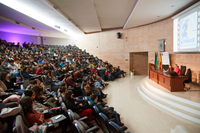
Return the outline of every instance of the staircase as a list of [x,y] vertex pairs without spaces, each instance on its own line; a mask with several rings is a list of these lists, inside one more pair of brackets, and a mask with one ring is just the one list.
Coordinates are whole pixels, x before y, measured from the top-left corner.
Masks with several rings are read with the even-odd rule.
[[173,114],[183,118],[190,121],[200,124],[200,103],[175,95],[175,93],[168,92],[162,89],[159,89],[163,87],[158,87],[158,85],[152,81],[151,81],[147,78],[143,80],[142,80],[140,85],[137,86],[138,91],[142,98],[161,109],[163,109]]

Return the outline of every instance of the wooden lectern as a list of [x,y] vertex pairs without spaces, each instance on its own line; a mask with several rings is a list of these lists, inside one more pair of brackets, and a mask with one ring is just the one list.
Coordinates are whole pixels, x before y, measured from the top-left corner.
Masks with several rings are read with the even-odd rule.
[[165,73],[161,71],[157,71],[156,69],[156,65],[151,63],[149,63],[149,79],[153,80],[154,81],[158,84],[159,84],[167,89],[172,92],[184,91],[183,84],[184,81],[188,79],[186,76],[172,76],[168,75],[167,71],[166,73]]

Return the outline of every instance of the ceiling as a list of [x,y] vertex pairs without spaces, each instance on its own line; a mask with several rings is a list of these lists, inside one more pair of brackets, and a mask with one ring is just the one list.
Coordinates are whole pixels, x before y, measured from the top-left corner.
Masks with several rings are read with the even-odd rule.
[[[37,31],[32,29],[26,30],[27,34],[39,34],[45,36],[58,37],[67,38],[82,35],[86,33],[100,32],[105,30],[122,28],[126,29],[143,25],[151,23],[162,20],[166,18],[170,17],[175,14],[189,6],[198,1],[199,0],[0,0],[0,15],[18,21],[31,27],[37,28]],[[0,30],[5,30],[9,27],[8,24],[18,26],[22,28],[20,25],[17,25],[10,22],[6,24],[6,20],[0,22],[1,23]],[[56,28],[55,25],[59,26],[61,28]]]

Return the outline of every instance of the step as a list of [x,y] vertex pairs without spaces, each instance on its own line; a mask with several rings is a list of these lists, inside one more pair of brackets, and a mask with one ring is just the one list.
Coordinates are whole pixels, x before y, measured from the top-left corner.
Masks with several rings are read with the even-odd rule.
[[143,89],[144,87],[145,89],[145,91],[150,94],[152,95],[159,100],[166,103],[181,109],[186,111],[197,115],[200,116],[200,108],[197,107],[183,102],[172,98],[167,95],[166,96],[164,92],[164,94],[157,93],[148,88],[148,87],[150,87],[145,84],[141,84]]
[[[185,110],[181,110],[183,109],[179,107],[181,107],[184,105],[181,106],[181,104],[175,103],[178,107],[175,106],[170,104],[170,100],[166,99],[163,101],[164,100],[157,97],[159,96],[152,95],[151,91],[149,94],[148,88],[147,90],[144,86],[145,85],[140,85],[137,87],[138,91],[143,98],[152,103],[160,108],[161,108],[176,115],[186,119],[194,122],[200,124],[200,116],[198,114],[198,110],[195,115],[194,111],[195,112],[193,109],[194,112],[192,113]],[[193,108],[185,107],[191,109]]]
[[[188,105],[196,107],[194,108],[199,108],[200,110],[200,103],[193,101],[180,97],[179,97],[173,94],[175,94],[174,91],[172,95],[172,92],[167,92],[159,89],[150,84],[148,81],[145,81],[146,86],[148,86],[148,89],[155,93],[157,93],[157,94],[165,96],[170,98],[171,99],[181,102],[184,104],[188,104]],[[178,91],[177,93],[179,93]]]

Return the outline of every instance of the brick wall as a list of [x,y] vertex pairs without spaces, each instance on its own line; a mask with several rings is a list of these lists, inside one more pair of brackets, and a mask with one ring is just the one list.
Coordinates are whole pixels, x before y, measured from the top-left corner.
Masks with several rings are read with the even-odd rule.
[[[76,45],[83,49],[85,49],[90,53],[97,56],[105,61],[107,60],[115,66],[119,65],[122,69],[128,73],[130,72],[130,52],[144,52],[148,51],[148,62],[154,63],[154,56],[158,49],[158,39],[165,39],[166,43],[165,47],[165,51],[171,53],[171,62],[173,66],[176,62],[179,66],[184,65],[191,69],[193,73],[193,80],[199,83],[200,71],[200,54],[173,54],[173,20],[169,18],[162,21],[147,25],[139,27],[129,29],[125,30],[115,30],[97,33],[91,34],[86,35],[82,36],[74,42]],[[119,31],[122,35],[122,39],[117,39],[116,34]]]

